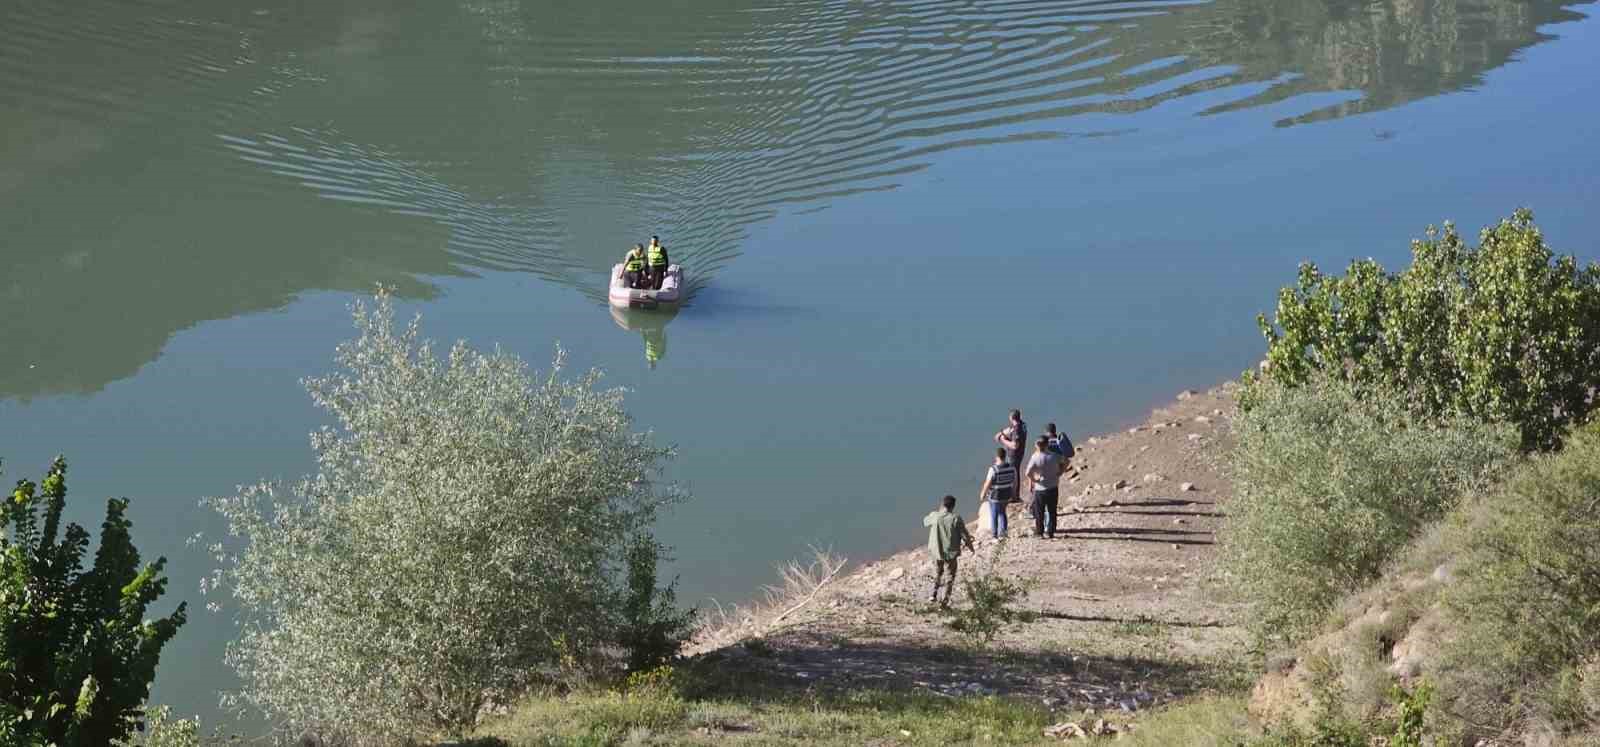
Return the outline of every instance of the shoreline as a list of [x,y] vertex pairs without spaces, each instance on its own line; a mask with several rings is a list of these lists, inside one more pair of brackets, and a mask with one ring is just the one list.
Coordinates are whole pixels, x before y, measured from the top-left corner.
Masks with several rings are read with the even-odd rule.
[[[1130,720],[1146,709],[1205,691],[1238,674],[1247,647],[1238,606],[1218,598],[1208,581],[1215,552],[1214,537],[1233,489],[1212,458],[1227,444],[1238,383],[1227,381],[1203,391],[1186,390],[1124,431],[1075,439],[1074,475],[1063,475],[1056,540],[1022,537],[1032,527],[1018,503],[1011,506],[1011,538],[997,543],[979,526],[977,511],[961,512],[977,545],[976,553],[962,552],[962,578],[986,572],[1034,585],[1019,606],[1038,615],[1034,621],[1006,627],[984,653],[947,626],[944,615],[925,604],[934,576],[925,545],[906,543],[871,560],[850,564],[820,585],[790,585],[786,596],[720,612],[723,619],[700,630],[684,654],[760,670],[814,687],[866,686],[920,689],[946,696],[1003,695],[1032,699],[1053,711],[1102,710]],[[964,607],[966,594],[958,584],[951,606]]]

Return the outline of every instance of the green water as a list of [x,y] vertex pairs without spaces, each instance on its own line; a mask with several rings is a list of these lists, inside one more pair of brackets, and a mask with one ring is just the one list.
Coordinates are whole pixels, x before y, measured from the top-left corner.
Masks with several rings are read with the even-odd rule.
[[[0,5],[0,440],[7,478],[36,476],[55,452],[70,456],[76,519],[94,524],[102,497],[128,495],[142,549],[171,557],[172,596],[203,606],[196,582],[209,564],[187,538],[219,529],[195,501],[265,477],[294,477],[310,467],[306,433],[321,423],[296,381],[326,370],[351,298],[380,282],[396,285],[433,336],[501,345],[543,364],[557,341],[625,387],[639,422],[682,450],[672,472],[697,496],[662,523],[686,599],[736,601],[769,579],[772,565],[823,544],[858,559],[919,541],[921,513],[945,491],[969,501],[1006,408],[1021,407],[1036,431],[1050,419],[1079,437],[1124,425],[1184,387],[1206,387],[1251,365],[1261,353],[1252,320],[1304,257],[1335,265],[1365,255],[1397,263],[1426,223],[1453,218],[1470,229],[1529,204],[1557,248],[1595,258],[1599,216],[1600,28],[1583,3],[1500,0],[1121,2],[517,2],[12,0]],[[672,317],[611,313],[604,303],[604,273],[629,244],[658,233],[690,274],[691,302]],[[168,650],[154,697],[213,720],[216,690],[233,685],[219,658],[232,621],[200,611]]]

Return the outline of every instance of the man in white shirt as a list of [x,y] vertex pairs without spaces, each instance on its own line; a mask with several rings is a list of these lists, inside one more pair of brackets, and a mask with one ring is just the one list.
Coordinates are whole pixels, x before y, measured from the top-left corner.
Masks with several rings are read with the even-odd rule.
[[1027,465],[1026,472],[1032,491],[1032,511],[1034,519],[1034,536],[1052,540],[1055,532],[1059,498],[1059,484],[1062,460],[1059,455],[1050,450],[1048,439],[1040,436],[1035,443],[1036,448]]

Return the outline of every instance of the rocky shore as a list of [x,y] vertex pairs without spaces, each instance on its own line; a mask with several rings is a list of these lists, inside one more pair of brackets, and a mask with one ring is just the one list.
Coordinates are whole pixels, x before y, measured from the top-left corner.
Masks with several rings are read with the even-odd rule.
[[[993,695],[1034,700],[1060,716],[1055,736],[1063,738],[1128,729],[1147,709],[1211,689],[1238,687],[1256,674],[1247,668],[1240,608],[1220,594],[1213,575],[1215,533],[1223,518],[1232,487],[1217,466],[1236,406],[1232,384],[1201,392],[1187,391],[1125,432],[1088,437],[1073,433],[1078,452],[1061,484],[1061,513],[1055,540],[1025,537],[1031,524],[1018,505],[1011,509],[1012,538],[998,543],[977,525],[975,501],[963,495],[961,509],[978,541],[977,554],[963,556],[962,574],[993,574],[1034,584],[1020,607],[1036,613],[1032,620],[1004,627],[989,646],[949,628],[949,616],[926,604],[933,570],[923,545],[841,572],[806,597],[732,614],[724,624],[704,631],[690,652],[734,666],[756,669],[817,688],[917,689],[954,698]],[[959,587],[953,605],[968,603]],[[916,527],[907,527],[907,540],[919,535]]]

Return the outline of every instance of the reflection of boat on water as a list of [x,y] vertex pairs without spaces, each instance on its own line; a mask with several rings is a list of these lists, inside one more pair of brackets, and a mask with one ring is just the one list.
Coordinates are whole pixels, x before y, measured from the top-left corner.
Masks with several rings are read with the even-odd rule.
[[625,330],[639,332],[645,341],[645,357],[651,368],[666,354],[665,326],[679,313],[676,304],[659,309],[643,309],[621,308],[612,304],[610,308],[611,316],[618,325]]
[[645,289],[629,288],[624,279],[623,266],[620,262],[612,268],[608,294],[610,305],[614,308],[638,308],[651,309],[662,307],[676,306],[682,297],[683,273],[681,265],[673,264],[669,266],[659,289]]

